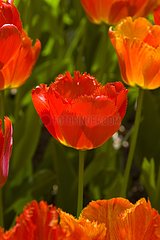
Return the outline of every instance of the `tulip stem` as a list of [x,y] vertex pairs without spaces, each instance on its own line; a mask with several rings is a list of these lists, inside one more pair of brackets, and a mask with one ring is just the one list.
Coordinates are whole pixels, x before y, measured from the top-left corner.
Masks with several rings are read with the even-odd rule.
[[141,120],[141,115],[143,99],[144,91],[143,89],[139,89],[139,94],[137,102],[137,107],[135,119],[134,125],[132,131],[130,147],[127,161],[126,166],[124,173],[124,180],[122,188],[122,196],[125,197],[126,197],[127,188],[128,186],[129,176],[132,164],[135,151],[136,145],[138,134],[140,124]]
[[78,183],[78,196],[77,211],[77,216],[78,218],[82,210],[83,206],[83,184],[84,172],[84,168],[85,152],[83,151],[79,151],[79,168]]

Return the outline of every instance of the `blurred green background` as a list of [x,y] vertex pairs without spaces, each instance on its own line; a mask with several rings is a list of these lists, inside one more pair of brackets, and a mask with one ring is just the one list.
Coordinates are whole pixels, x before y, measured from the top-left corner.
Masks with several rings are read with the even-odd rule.
[[[16,215],[20,213],[27,202],[34,199],[39,200],[44,199],[49,203],[53,203],[64,210],[76,215],[77,195],[78,151],[63,146],[51,137],[42,124],[33,106],[31,99],[31,89],[41,83],[50,84],[58,74],[70,71],[72,75],[75,69],[83,72],[87,72],[96,77],[98,81],[104,83],[112,81],[121,81],[117,59],[115,53],[108,37],[108,25],[96,25],[89,22],[82,8],[79,0],[16,0],[15,3],[19,10],[24,27],[34,42],[36,38],[40,39],[42,46],[41,54],[30,78],[23,86],[16,91],[7,89],[5,103],[6,115],[9,115],[13,121],[14,127],[14,141],[12,157],[10,163],[10,169],[8,181],[2,190],[5,223],[6,228],[9,228],[14,222]],[[136,88],[129,89],[128,100],[128,109],[119,132],[111,139],[98,149],[92,150],[86,152],[85,166],[85,171],[84,206],[91,200],[121,196],[121,187],[123,183],[123,174],[129,148],[129,140],[134,121],[137,92]],[[160,206],[158,203],[160,196],[160,172],[159,168],[160,154],[160,89],[152,91],[145,91],[142,116],[139,135],[127,193],[127,198],[134,202],[141,197],[149,197],[153,206],[160,210]]]

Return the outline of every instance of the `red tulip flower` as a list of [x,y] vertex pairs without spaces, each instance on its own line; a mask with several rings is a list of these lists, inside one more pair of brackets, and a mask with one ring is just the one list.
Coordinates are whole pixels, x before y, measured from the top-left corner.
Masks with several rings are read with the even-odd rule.
[[40,51],[41,45],[38,39],[33,47],[32,45],[32,41],[27,35],[23,29],[19,14],[17,8],[14,6],[13,1],[9,1],[5,2],[0,0],[0,89],[10,88],[14,88],[18,87],[24,83],[30,75],[33,67],[36,61]]
[[48,87],[44,84],[42,84],[32,91],[32,99],[36,110],[45,126],[51,134],[54,137],[63,144],[78,149],[82,149],[82,150],[95,148],[101,145],[115,133],[119,128],[126,111],[127,99],[127,91],[121,82],[109,83],[103,86],[93,77],[86,73],[82,74],[75,72],[73,79],[68,71],[65,75],[64,75],[59,75],[54,82]]
[[13,141],[12,136],[12,124],[9,118],[7,117],[5,117],[4,122],[4,132],[3,134],[2,127],[2,121],[0,121],[0,187],[2,187],[5,183],[7,179],[8,175],[9,165],[10,155],[11,157],[12,145]]
[[84,9],[89,17],[91,21],[98,24],[99,23],[104,22],[108,24],[115,24],[117,23],[122,19],[128,16],[136,17],[143,16],[147,16],[153,9],[157,7],[160,2],[159,0],[109,0],[81,0],[81,3]]

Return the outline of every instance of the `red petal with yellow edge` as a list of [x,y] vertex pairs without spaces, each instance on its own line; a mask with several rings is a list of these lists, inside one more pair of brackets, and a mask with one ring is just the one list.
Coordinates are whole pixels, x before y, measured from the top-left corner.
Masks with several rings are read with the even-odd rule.
[[39,40],[37,40],[34,46],[32,46],[32,42],[30,38],[25,34],[27,33],[23,33],[21,47],[15,56],[13,60],[2,69],[2,73],[4,77],[5,81],[5,88],[9,87],[11,88],[15,88],[21,86],[27,79],[30,75],[32,71],[34,65],[37,59],[41,48],[41,44]]
[[41,85],[37,87],[33,90],[32,91],[32,100],[35,108],[41,119],[45,126],[51,134],[52,135],[56,138],[57,138],[55,131],[54,120],[53,118],[53,121],[50,112],[50,107],[48,101],[48,88],[45,84],[41,84]]
[[1,3],[0,1],[0,27],[1,27],[5,24],[12,24],[17,27],[20,32],[22,32],[22,24],[20,18],[19,13],[16,7],[11,3],[2,1]]
[[119,216],[121,214],[127,209],[133,207],[133,203],[132,205],[128,200],[121,198],[114,198],[110,200],[99,200],[90,202],[88,206],[82,210],[82,212],[80,216],[80,220],[82,218],[87,219],[92,222],[95,222],[95,220],[98,224],[103,223],[105,224],[107,231],[107,235],[106,239],[116,240],[119,238],[116,238],[116,223]]
[[121,240],[127,239],[134,240],[159,240],[160,238],[160,216],[156,210],[152,209],[150,203],[145,200],[146,199],[140,199],[134,206],[127,210],[119,216],[119,220],[117,221],[117,225],[116,230],[119,237],[118,239]]
[[[51,84],[48,90],[45,94],[47,101],[48,115],[47,120],[42,116],[41,105],[34,104],[37,111],[45,125],[51,134],[63,144],[78,149],[91,149],[100,146],[107,140],[119,129],[121,122],[126,110],[127,100],[127,92],[122,83],[113,83],[107,84],[103,87],[95,78],[85,73],[81,74],[77,71],[75,71],[73,79],[68,72],[64,75],[59,75],[55,82]],[[33,104],[36,98],[41,100],[41,92],[38,97],[39,91],[32,92],[37,94],[37,98],[34,94]]]
[[17,28],[13,25],[4,25],[4,26],[0,28],[0,69],[10,60],[14,57],[16,53],[19,49],[21,45],[21,37],[19,32]]
[[9,167],[9,163],[11,155],[12,149],[13,140],[12,135],[13,130],[12,129],[12,125],[11,120],[7,117],[5,117],[4,122],[4,134],[2,131],[2,120],[0,123],[0,147],[1,145],[0,152],[0,187],[2,187],[5,183],[7,179],[8,175]]

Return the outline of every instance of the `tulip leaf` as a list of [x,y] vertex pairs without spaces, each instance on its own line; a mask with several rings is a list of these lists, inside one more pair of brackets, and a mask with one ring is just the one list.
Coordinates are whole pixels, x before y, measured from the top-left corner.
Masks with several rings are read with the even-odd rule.
[[144,159],[142,165],[141,179],[141,181],[147,191],[148,194],[152,202],[154,200],[156,188],[155,175],[155,165],[153,157],[150,161],[145,158]]

